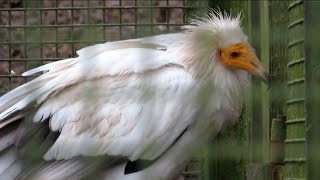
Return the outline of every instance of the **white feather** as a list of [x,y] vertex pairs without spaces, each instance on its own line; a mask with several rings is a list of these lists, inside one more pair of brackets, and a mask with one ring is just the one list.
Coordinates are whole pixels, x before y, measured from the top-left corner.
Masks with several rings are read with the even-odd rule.
[[[181,153],[198,145],[197,141],[211,133],[216,134],[224,127],[233,123],[239,116],[245,96],[243,92],[248,90],[249,80],[247,73],[241,70],[230,70],[218,62],[216,58],[217,49],[235,43],[248,41],[240,27],[239,17],[234,19],[220,15],[211,15],[199,20],[193,20],[190,26],[185,26],[185,31],[181,33],[156,36],[94,45],[77,51],[79,57],[52,63],[28,71],[22,75],[28,75],[45,71],[41,76],[26,84],[17,88],[0,98],[0,121],[20,110],[25,110],[30,106],[35,106],[39,108],[34,117],[34,123],[50,119],[50,128],[54,131],[61,131],[60,135],[54,144],[44,156],[46,160],[57,159],[55,160],[68,159],[79,155],[92,156],[105,154],[116,156],[127,156],[130,160],[145,159],[155,159],[165,153],[151,169],[152,173],[157,168],[164,169],[162,177],[166,175],[174,166],[175,161],[181,165],[188,156]],[[173,145],[175,141],[187,128],[186,132],[177,143]],[[207,102],[203,104],[198,99],[204,95]],[[195,118],[200,112],[202,119]],[[183,157],[179,160],[176,156]]]
[[77,58],[69,58],[71,59],[67,59],[58,61],[43,65],[25,72],[21,75],[24,76],[29,76],[37,73],[40,72],[48,71],[53,72],[59,70],[63,69],[61,68],[66,68],[73,64],[77,61]]
[[[39,109],[38,113],[43,111],[43,114],[52,114],[51,124],[51,128],[57,130],[61,128],[60,124],[64,124],[61,130],[61,135],[45,156],[48,159],[56,158],[54,159],[69,158],[78,155],[95,155],[99,154],[120,155],[124,155],[133,160],[139,158],[152,159],[162,153],[186,127],[191,122],[191,117],[187,112],[184,116],[179,115],[171,116],[178,107],[190,110],[195,109],[194,105],[186,106],[184,102],[192,101],[196,96],[190,92],[185,92],[177,91],[176,84],[184,88],[195,88],[194,80],[182,68],[180,71],[174,68],[165,68],[145,76],[141,74],[133,75],[125,79],[119,79],[101,78],[96,80],[86,81],[80,84],[70,87],[68,91],[58,93],[52,100],[48,100],[43,106],[51,105],[50,113],[43,110]],[[151,148],[153,152],[147,153],[147,148],[154,144],[163,147],[157,149]],[[64,108],[77,115],[69,115],[62,111],[55,110]],[[86,144],[86,148],[82,147],[80,152],[77,148],[78,144]],[[56,102],[62,102],[61,107],[55,107]],[[98,85],[101,89],[94,91]],[[170,121],[177,121],[173,124],[170,125]],[[109,129],[99,128],[101,126],[110,128]],[[161,106],[164,111],[158,111]],[[160,129],[157,127],[161,124],[163,124]],[[65,119],[60,114],[65,114]],[[68,102],[64,99],[68,96]],[[159,119],[155,122],[151,119]],[[184,121],[178,120],[183,117]],[[91,121],[84,121],[89,118]],[[76,105],[81,103],[81,107]],[[90,140],[91,144],[86,142]],[[96,99],[96,96],[101,99]]]
[[[0,107],[11,100],[15,97],[25,94],[18,102],[0,114],[0,119],[7,117],[13,113],[26,107],[27,105],[36,100],[39,105],[52,93],[75,83],[78,83],[84,80],[96,78],[111,75],[109,76],[120,74],[137,73],[141,73],[145,71],[155,69],[170,63],[175,63],[173,59],[168,59],[167,55],[162,50],[137,48],[130,48],[128,49],[121,49],[110,51],[106,51],[93,57],[94,58],[83,61],[77,61],[74,59],[70,60],[69,67],[65,67],[64,68],[65,63],[55,63],[44,65],[44,69],[48,70],[48,72],[23,86],[19,87],[11,92],[5,95],[0,98]],[[34,73],[42,70],[41,68],[34,71],[30,71],[28,74]],[[59,68],[57,66],[62,65],[63,67]],[[53,72],[50,72],[51,68],[52,68]],[[44,81],[45,80],[51,80],[49,81]]]

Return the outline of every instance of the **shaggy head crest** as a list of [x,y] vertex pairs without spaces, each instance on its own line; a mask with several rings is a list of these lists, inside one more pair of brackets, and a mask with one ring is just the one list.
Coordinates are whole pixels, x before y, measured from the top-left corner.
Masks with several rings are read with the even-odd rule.
[[244,34],[241,28],[241,13],[234,17],[225,12],[223,13],[219,10],[204,10],[198,15],[191,19],[189,25],[182,26],[186,33],[190,34],[193,40],[202,42],[209,46],[213,45],[217,47],[222,48],[230,44],[241,42],[246,42],[248,38]]

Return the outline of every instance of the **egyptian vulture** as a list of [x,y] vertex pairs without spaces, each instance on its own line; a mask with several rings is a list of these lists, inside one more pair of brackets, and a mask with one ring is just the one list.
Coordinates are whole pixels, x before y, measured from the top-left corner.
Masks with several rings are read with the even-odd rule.
[[240,26],[241,16],[234,17],[220,12],[212,11],[191,20],[189,25],[184,26],[181,33],[168,34],[93,45],[77,51],[78,57],[54,62],[32,69],[21,75],[26,76],[43,73],[31,81],[12,90],[0,98],[0,127],[1,131],[0,146],[0,173],[2,179],[77,179],[86,178],[116,180],[176,179],[186,163],[197,149],[209,139],[213,138],[222,130],[234,124],[238,119],[250,88],[250,74],[256,75],[267,81],[268,75],[263,68]]

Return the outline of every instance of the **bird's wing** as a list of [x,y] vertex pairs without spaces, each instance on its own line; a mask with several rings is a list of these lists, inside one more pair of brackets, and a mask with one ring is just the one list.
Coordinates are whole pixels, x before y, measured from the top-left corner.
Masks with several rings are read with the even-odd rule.
[[[46,96],[57,90],[82,81],[104,76],[111,76],[128,74],[133,73],[142,73],[146,71],[156,69],[167,64],[177,63],[176,57],[171,58],[167,48],[175,41],[180,38],[181,34],[169,34],[165,35],[154,36],[146,38],[129,40],[125,41],[110,42],[95,45],[84,48],[78,51],[79,57],[77,58],[72,58],[51,63],[35,68],[22,74],[25,76],[31,75],[40,72],[46,72],[46,73],[35,79],[11,91],[0,98],[0,120],[23,108],[36,98],[39,104],[46,98]],[[42,98],[37,97],[42,96]]]
[[47,71],[46,73],[28,83],[19,87],[0,98],[0,119],[4,119],[17,112],[21,111],[30,106],[40,106],[33,119],[36,123],[49,119],[49,124],[52,131],[60,131],[60,136],[45,155],[45,159],[68,159],[80,155],[93,155],[106,154],[114,156],[125,156],[131,160],[142,159],[154,159],[166,150],[184,131],[191,122],[193,113],[196,108],[193,104],[187,105],[191,98],[196,97],[189,90],[195,86],[194,80],[181,65],[176,63],[175,59],[180,57],[174,57],[169,53],[173,35],[160,37],[168,40],[156,45],[157,37],[148,39],[115,42],[113,47],[107,44],[89,47],[79,51],[80,57],[48,64],[26,73],[31,74],[40,71]]
[[[177,67],[163,67],[155,71],[148,72],[141,74],[134,74],[125,76],[107,77],[98,78],[93,80],[87,80],[69,87],[59,92],[43,104],[34,117],[34,121],[40,121],[51,117],[49,125],[53,131],[61,131],[60,136],[52,147],[45,155],[45,159],[67,159],[79,155],[90,155],[106,154],[114,156],[125,156],[133,160],[140,159],[153,159],[157,157],[169,147],[174,141],[187,127],[191,120],[190,114],[194,108],[183,105],[195,96],[188,97],[188,89],[191,89],[194,83],[191,77],[187,74],[183,68]],[[188,110],[187,113],[180,115],[184,110]]]

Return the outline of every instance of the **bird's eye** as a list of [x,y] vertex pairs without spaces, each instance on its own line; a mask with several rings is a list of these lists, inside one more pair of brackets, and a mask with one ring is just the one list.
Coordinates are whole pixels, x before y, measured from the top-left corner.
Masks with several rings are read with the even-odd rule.
[[231,52],[230,56],[231,54],[231,57],[235,58],[239,56],[239,53],[234,51],[235,52]]

